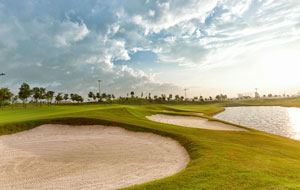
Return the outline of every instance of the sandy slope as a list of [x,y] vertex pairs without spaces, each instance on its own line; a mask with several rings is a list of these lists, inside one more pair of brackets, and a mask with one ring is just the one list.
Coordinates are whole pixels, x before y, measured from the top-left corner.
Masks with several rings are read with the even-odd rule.
[[140,184],[175,174],[185,168],[189,160],[189,156],[184,148],[172,139],[149,133],[142,133],[132,132],[116,127],[92,126],[43,125],[34,129],[11,135],[0,136],[0,189],[109,189],[113,189]]
[[248,131],[245,129],[226,124],[219,122],[212,121],[208,121],[208,120],[203,118],[190,116],[177,116],[161,114],[155,114],[157,115],[148,116],[146,117],[150,120],[163,123],[172,124],[187,127],[197,128],[215,130],[223,130],[242,131]]

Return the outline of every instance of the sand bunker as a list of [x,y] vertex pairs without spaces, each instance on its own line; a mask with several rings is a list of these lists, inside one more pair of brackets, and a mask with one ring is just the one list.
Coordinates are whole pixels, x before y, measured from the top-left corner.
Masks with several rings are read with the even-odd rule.
[[178,172],[185,168],[189,160],[189,156],[184,148],[172,139],[149,133],[142,133],[132,132],[116,127],[93,126],[44,125],[34,129],[11,135],[0,136],[0,189],[106,189],[115,189],[144,183],[169,176]]
[[241,131],[248,131],[248,130],[230,125],[219,122],[211,121],[208,120],[203,118],[190,116],[176,116],[161,114],[155,114],[157,115],[148,116],[146,117],[150,120],[162,123],[164,123],[182,126],[185,127],[199,128],[203,129],[218,130],[222,130]]

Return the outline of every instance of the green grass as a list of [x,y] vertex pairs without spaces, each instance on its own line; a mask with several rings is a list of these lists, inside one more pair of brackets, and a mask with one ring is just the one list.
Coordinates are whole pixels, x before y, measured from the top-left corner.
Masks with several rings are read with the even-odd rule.
[[[182,127],[171,125],[152,122],[146,119],[145,116],[157,113],[161,113],[164,110],[176,110],[180,114],[190,114],[186,111],[197,112],[203,112],[208,116],[224,109],[218,104],[208,104],[206,105],[146,105],[142,106],[126,105],[110,105],[58,106],[44,107],[40,108],[36,107],[12,109],[7,108],[0,112],[0,135],[8,134],[32,128],[44,123],[81,124],[93,124],[116,125],[125,128],[129,130],[150,132],[174,138],[184,146],[190,155],[191,159],[186,169],[179,173],[169,177],[149,183],[127,188],[130,189],[227,189],[300,189],[300,142],[286,138],[253,130],[249,132],[217,131]],[[260,103],[254,102],[233,102],[232,105],[273,105],[300,106],[300,102],[298,98],[296,100]],[[230,105],[229,101],[221,105]]]

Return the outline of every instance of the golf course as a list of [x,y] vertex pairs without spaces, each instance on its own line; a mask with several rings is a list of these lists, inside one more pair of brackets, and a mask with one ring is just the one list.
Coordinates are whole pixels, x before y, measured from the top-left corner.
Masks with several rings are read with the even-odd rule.
[[[173,164],[182,163],[171,173],[153,178],[154,180],[145,183],[137,182],[135,186],[119,186],[128,189],[300,189],[300,142],[298,141],[233,124],[232,126],[242,130],[213,130],[188,127],[152,121],[146,118],[158,114],[162,115],[182,117],[183,116],[208,120],[224,125],[230,125],[226,122],[212,119],[212,115],[223,111],[226,106],[274,105],[279,106],[300,107],[300,98],[292,99],[257,100],[229,102],[209,103],[193,105],[152,104],[142,105],[107,104],[54,104],[50,106],[34,106],[28,105],[26,109],[21,106],[13,108],[9,106],[0,111],[0,141],[4,137],[20,134],[29,138],[35,138],[35,136],[30,136],[30,132],[44,131],[43,138],[47,138],[47,130],[50,132],[49,124],[53,125],[57,131],[64,130],[68,134],[68,126],[81,129],[90,127],[90,131],[98,128],[121,128],[129,133],[148,134],[148,137],[141,137],[140,139],[150,138],[150,133],[156,137],[170,139],[170,144],[178,142],[178,148],[170,149],[171,161],[166,161]],[[87,150],[82,153],[81,159],[101,159],[107,155],[97,154],[90,156]],[[179,148],[183,146],[189,157],[175,157],[179,154],[186,154]],[[17,171],[19,175],[25,174],[30,168]],[[143,148],[134,152],[134,154],[147,153]],[[84,149],[85,144],[88,150],[90,143],[86,142],[80,150]],[[125,162],[127,158],[123,158],[115,162]],[[68,166],[67,159],[61,167]],[[140,144],[136,146],[130,145],[138,150]],[[140,176],[147,175],[147,169]],[[48,162],[56,162],[49,157]],[[176,158],[177,162],[172,162],[172,158]],[[45,129],[38,127],[47,125]],[[60,147],[58,151],[65,152]],[[110,181],[112,185],[117,181]],[[6,173],[2,171],[2,176]],[[153,171],[149,168],[148,172]],[[154,154],[158,154],[157,150]]]

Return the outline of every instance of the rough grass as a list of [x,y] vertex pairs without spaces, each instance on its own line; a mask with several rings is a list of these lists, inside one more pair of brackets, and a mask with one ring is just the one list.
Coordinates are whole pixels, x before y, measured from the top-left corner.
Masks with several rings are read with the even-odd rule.
[[[176,110],[179,114],[187,111],[196,112],[204,112],[207,116],[224,109],[219,104],[214,104],[210,105],[149,105],[141,106],[109,105],[59,106],[13,110],[7,109],[0,112],[0,135],[13,133],[35,127],[44,123],[85,124],[98,124],[119,126],[129,130],[151,132],[176,139],[186,148],[190,155],[191,159],[186,169],[178,174],[156,181],[128,188],[129,189],[227,189],[300,189],[300,142],[286,138],[253,130],[249,132],[217,131],[182,127],[171,125],[158,123],[147,120],[144,116],[162,112],[165,109],[172,110]],[[289,106],[295,103],[295,106],[300,105],[299,99],[294,102],[284,102]],[[282,102],[267,102],[266,104],[271,105],[276,103],[284,105]],[[249,105],[251,103],[242,103],[241,104]],[[259,103],[251,102],[254,105]]]

